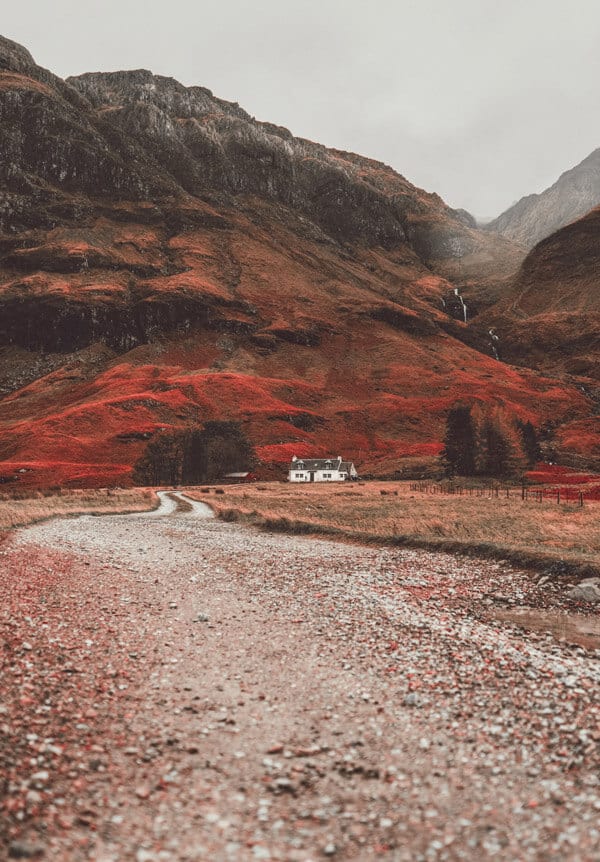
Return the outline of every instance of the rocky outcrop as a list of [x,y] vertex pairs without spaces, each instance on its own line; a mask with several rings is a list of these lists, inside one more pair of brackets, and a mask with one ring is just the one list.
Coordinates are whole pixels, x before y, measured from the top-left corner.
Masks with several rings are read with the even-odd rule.
[[171,79],[142,70],[104,74],[87,74],[68,80],[89,102],[100,116],[105,116],[154,157],[186,192],[200,197],[210,190],[232,195],[258,195],[301,211],[340,242],[364,242],[391,248],[408,239],[421,255],[431,259],[461,256],[471,251],[477,240],[465,227],[475,227],[460,214],[445,206],[438,197],[421,191],[383,164],[351,154],[333,150],[293,136],[287,129],[256,121],[237,104],[223,101],[201,86],[188,88]]
[[533,194],[523,198],[486,226],[488,230],[496,232],[526,247],[530,248],[559,229],[584,215],[592,209],[600,205],[600,149],[597,149],[578,165],[566,172],[550,187],[540,194]]

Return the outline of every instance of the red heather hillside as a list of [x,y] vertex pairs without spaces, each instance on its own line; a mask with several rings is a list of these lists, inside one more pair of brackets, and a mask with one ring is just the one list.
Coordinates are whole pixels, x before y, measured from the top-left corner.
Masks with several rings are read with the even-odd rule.
[[505,288],[523,254],[501,237],[477,231],[472,220],[380,163],[293,137],[286,129],[255,121],[238,106],[145,71],[84,76],[64,82],[37,66],[25,50],[0,38],[0,195],[0,477],[26,485],[131,483],[132,468],[156,433],[215,420],[239,420],[257,450],[262,475],[281,475],[292,454],[341,454],[354,460],[360,471],[392,476],[406,465],[427,466],[439,455],[447,410],[460,399],[496,404],[537,425],[555,423],[556,447],[579,458],[594,451],[596,436],[588,428],[594,404],[576,383],[500,363],[491,357],[489,340],[445,313],[442,300],[458,285],[472,310],[489,305]]
[[[472,396],[495,404],[499,398],[518,415],[541,422],[586,411],[586,401],[580,393],[558,389],[554,382],[529,372],[520,373],[476,354],[479,363],[469,374],[448,364],[458,351],[461,361],[473,360],[472,351],[443,335],[423,341],[400,333],[377,323],[366,333],[327,336],[317,350],[309,346],[282,344],[276,351],[253,359],[253,367],[244,374],[227,370],[248,360],[248,345],[242,337],[236,345],[228,335],[225,353],[220,347],[221,371],[198,368],[196,338],[136,350],[126,363],[115,360],[89,378],[78,366],[54,372],[7,397],[0,403],[0,439],[4,475],[24,466],[32,471],[21,475],[21,483],[45,483],[50,476],[47,465],[57,462],[52,483],[78,484],[84,475],[87,484],[126,483],[131,466],[142,453],[149,436],[159,430],[212,419],[240,419],[255,445],[262,463],[284,466],[292,455],[342,453],[354,459],[362,470],[394,474],[406,458],[438,455],[444,413],[458,397]],[[170,349],[178,356],[179,366],[140,364],[144,353],[164,351],[162,359],[168,364]],[[365,364],[362,357],[369,352],[378,360]],[[215,350],[222,336],[212,334]],[[404,352],[406,364],[386,360],[401,358]],[[274,377],[273,366],[287,377]],[[424,369],[422,380],[414,368]]]
[[583,217],[546,238],[533,249],[524,261],[506,295],[476,323],[481,327],[494,326],[500,338],[500,349],[508,359],[559,374],[567,373],[591,378],[586,385],[598,390],[600,376],[600,208],[596,208]]

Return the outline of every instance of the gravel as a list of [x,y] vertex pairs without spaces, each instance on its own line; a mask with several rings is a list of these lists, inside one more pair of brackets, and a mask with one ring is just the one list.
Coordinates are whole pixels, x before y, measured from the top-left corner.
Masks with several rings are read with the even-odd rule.
[[[1,776],[0,838],[10,857],[55,860],[287,860],[301,862],[323,858],[367,860],[596,860],[600,858],[599,654],[490,619],[488,600],[534,604],[541,592],[527,574],[503,563],[461,559],[443,554],[362,547],[308,538],[266,534],[207,518],[202,504],[183,514],[170,499],[169,509],[147,516],[86,517],[44,523],[19,532],[0,548],[0,616],[3,638],[0,737]],[[544,585],[544,607],[569,606],[567,599]]]

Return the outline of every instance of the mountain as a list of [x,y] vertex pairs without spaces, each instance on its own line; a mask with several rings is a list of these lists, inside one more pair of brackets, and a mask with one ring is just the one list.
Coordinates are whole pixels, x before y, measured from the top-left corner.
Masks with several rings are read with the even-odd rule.
[[507,295],[477,321],[479,326],[496,325],[504,356],[511,361],[559,374],[570,373],[600,380],[600,206],[540,242],[524,260]]
[[578,165],[564,173],[560,177],[553,185],[540,194],[533,194],[523,198],[498,217],[486,225],[486,229],[493,231],[529,249],[562,227],[586,214],[590,210],[600,205],[600,149],[596,149]]
[[290,456],[346,455],[363,471],[384,475],[424,468],[440,453],[445,413],[460,398],[498,404],[537,424],[589,416],[592,401],[574,385],[563,385],[537,371],[510,368],[491,357],[489,341],[463,323],[464,307],[485,309],[504,292],[522,257],[522,250],[500,236],[476,230],[467,214],[454,210],[381,163],[296,138],[281,127],[256,121],[237,105],[146,71],[89,74],[64,81],[37,66],[25,49],[0,39],[0,416],[0,481],[33,485],[130,483],[134,466],[160,432],[201,426],[213,420],[238,421],[256,449],[262,475],[277,475]]
[[519,365],[537,368],[564,380],[576,380],[582,392],[594,396],[596,406],[591,417],[567,423],[557,431],[557,445],[569,453],[569,463],[579,467],[593,457],[595,465],[600,466],[600,328],[600,206],[540,242],[525,259],[505,297],[478,319],[477,324],[482,330],[493,329],[497,348],[502,359]]

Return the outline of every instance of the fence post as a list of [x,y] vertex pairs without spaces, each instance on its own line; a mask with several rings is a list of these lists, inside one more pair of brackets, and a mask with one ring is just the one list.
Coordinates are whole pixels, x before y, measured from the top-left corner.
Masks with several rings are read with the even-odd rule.
[[557,490],[557,504],[560,504],[560,490],[561,489]]
[[583,507],[584,504],[583,499],[583,492],[580,491],[579,494],[579,506],[582,507]]

